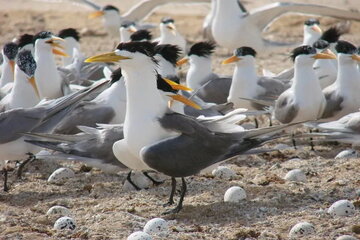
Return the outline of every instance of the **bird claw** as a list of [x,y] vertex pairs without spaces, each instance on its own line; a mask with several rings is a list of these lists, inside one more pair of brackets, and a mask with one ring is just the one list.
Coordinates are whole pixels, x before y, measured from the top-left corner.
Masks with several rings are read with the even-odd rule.
[[163,204],[163,207],[167,207],[173,205],[174,203],[174,201],[168,201],[167,203]]
[[179,213],[182,208],[182,206],[177,206],[176,208],[163,212],[162,215],[166,215]]

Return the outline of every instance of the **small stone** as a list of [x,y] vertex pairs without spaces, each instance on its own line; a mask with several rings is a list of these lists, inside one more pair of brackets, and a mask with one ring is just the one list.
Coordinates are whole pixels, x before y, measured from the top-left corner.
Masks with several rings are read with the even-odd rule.
[[290,239],[296,239],[300,237],[309,235],[314,233],[315,232],[315,228],[311,223],[305,222],[302,222],[298,223],[294,226],[291,229],[289,235]]
[[71,169],[67,168],[60,168],[56,170],[49,176],[48,181],[49,183],[60,184],[64,183],[67,179],[72,178],[76,175],[75,174]]
[[351,202],[348,200],[340,200],[332,204],[328,210],[328,213],[334,216],[340,217],[341,216],[350,216],[354,214],[355,214],[355,207],[352,202]]
[[339,236],[339,237],[335,239],[338,240],[358,240],[358,238],[356,238],[350,235],[341,235],[343,236]]
[[234,202],[236,203],[241,201],[242,200],[246,199],[247,196],[245,190],[243,188],[236,186],[234,186],[230,188],[225,192],[224,199],[225,202]]
[[51,207],[47,212],[46,215],[52,215],[59,214],[63,216],[67,216],[71,215],[71,213],[69,209],[65,207],[61,206],[55,206]]
[[236,177],[236,173],[231,169],[225,166],[218,166],[217,168],[212,171],[212,175],[215,177],[222,179],[230,180]]
[[302,170],[300,169],[294,169],[290,171],[289,171],[284,178],[284,179],[288,181],[301,182],[306,182],[306,176]]
[[335,159],[342,159],[357,158],[359,154],[358,153],[356,150],[350,149],[346,149],[348,150],[344,150],[339,153],[335,156]]
[[168,232],[169,228],[167,223],[164,219],[160,218],[154,218],[150,220],[149,220],[144,227],[143,231],[148,234],[156,234],[166,232]]
[[67,229],[71,230],[75,230],[76,226],[76,224],[74,220],[70,217],[62,217],[57,220],[56,221],[54,225],[54,229],[59,230],[63,230]]
[[274,148],[275,149],[280,150],[292,148],[292,146],[290,147],[289,145],[280,143],[280,144],[275,145]]
[[152,237],[148,234],[144,232],[140,231],[136,231],[138,232],[135,232],[128,236],[127,240],[152,240]]

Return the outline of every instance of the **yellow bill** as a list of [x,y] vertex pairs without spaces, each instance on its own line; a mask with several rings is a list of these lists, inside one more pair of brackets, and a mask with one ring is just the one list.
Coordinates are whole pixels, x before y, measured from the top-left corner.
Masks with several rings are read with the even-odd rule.
[[130,33],[133,33],[137,31],[137,28],[133,26],[130,26],[128,30]]
[[104,11],[96,11],[88,15],[89,20],[90,19],[93,19],[104,15]]
[[166,82],[175,90],[182,90],[187,91],[191,91],[194,90],[188,87],[177,83],[169,79],[163,78],[165,82]]
[[[172,98],[172,100],[174,100],[180,102],[184,104],[192,107],[196,109],[201,110],[201,107],[194,102],[187,98],[181,95],[175,94],[177,95],[166,95]],[[170,99],[170,103],[169,104],[171,108],[172,103]]]
[[322,52],[323,53],[318,53],[314,56],[312,57],[315,59],[335,59],[337,58],[335,54],[330,51],[330,53],[326,53]]
[[176,27],[173,23],[169,23],[166,25],[166,29],[167,27],[171,32],[173,35],[176,35]]
[[36,83],[34,76],[28,79],[28,80],[30,84],[31,84],[34,89],[37,96],[40,97],[38,89]]
[[242,59],[238,57],[234,55],[235,56],[231,56],[231,57],[226,59],[222,61],[222,64],[228,64],[239,61]]
[[323,33],[322,32],[321,28],[317,25],[315,25],[311,27],[312,30],[319,33]]
[[189,60],[189,59],[185,57],[186,58],[183,58],[178,61],[177,61],[176,65],[179,66],[180,66],[188,62]]
[[9,63],[11,67],[12,71],[13,72],[14,72],[15,64],[16,63],[12,60],[10,60]]
[[360,61],[360,56],[356,54],[353,54],[352,57],[353,60]]
[[132,59],[131,58],[119,55],[116,55],[115,52],[109,52],[111,53],[107,53],[94,56],[86,59],[85,62],[117,62],[121,60],[130,59]]
[[53,54],[65,57],[70,57],[68,54],[62,51],[55,48],[53,48],[52,51]]

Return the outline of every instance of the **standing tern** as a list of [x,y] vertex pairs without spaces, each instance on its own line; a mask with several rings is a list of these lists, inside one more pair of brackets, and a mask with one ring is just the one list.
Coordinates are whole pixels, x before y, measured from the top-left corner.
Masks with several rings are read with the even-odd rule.
[[[166,103],[157,89],[155,78],[156,61],[153,57],[155,53],[152,44],[145,42],[120,43],[114,52],[92,57],[86,60],[90,62],[99,61],[109,61],[118,63],[121,67],[126,80],[128,102],[126,116],[124,124],[124,139],[115,143],[113,147],[114,154],[123,164],[132,169],[143,170],[156,170],[172,177],[174,183],[176,177],[182,178],[182,188],[181,197],[177,207],[166,213],[178,213],[182,208],[182,204],[186,191],[186,184],[184,177],[199,173],[203,169],[209,166],[245,152],[271,139],[267,135],[288,127],[288,125],[250,131],[239,131],[236,125],[228,132],[223,132],[227,125],[220,122],[204,121],[197,120],[191,117],[169,111]],[[171,197],[177,185],[172,183],[173,187]],[[142,72],[138,71],[138,66],[142,66]]]
[[135,22],[129,21],[123,21],[121,24],[119,31],[120,31],[120,42],[126,42],[130,41],[130,38],[131,34],[136,32],[137,30],[137,28],[135,26]]
[[186,41],[184,37],[179,33],[175,25],[175,23],[174,19],[167,17],[166,17],[161,20],[160,27],[160,37],[158,40],[160,45],[161,44],[168,44],[175,45],[181,48],[181,50],[182,50],[184,54],[186,50]]
[[14,80],[14,76],[15,58],[18,52],[18,46],[16,43],[10,42],[5,44],[2,50],[3,60],[2,67],[1,65],[1,69],[0,88],[1,88],[8,84],[13,82]]
[[63,44],[64,48],[64,52],[70,57],[66,57],[62,56],[63,67],[64,66],[66,66],[72,63],[74,59],[74,51],[79,51],[80,53],[80,35],[78,31],[76,29],[72,28],[65,28],[67,29],[62,29],[58,34],[57,36],[65,41]]
[[360,57],[357,53],[357,48],[352,44],[346,41],[338,41],[338,42],[335,48],[338,54],[338,71],[336,80],[334,83],[323,90],[326,100],[326,107],[323,113],[322,118],[328,121],[336,120],[345,115],[354,112],[358,111],[360,104],[360,99],[359,95],[360,87],[360,74],[357,66],[359,61],[360,61]]
[[321,117],[326,105],[326,101],[321,89],[320,84],[312,67],[316,59],[334,59],[337,57],[333,54],[325,53],[316,53],[316,49],[310,46],[301,46],[294,49],[292,53],[292,58],[294,62],[294,77],[292,86],[280,95],[276,102],[274,112],[275,118],[282,123],[291,123],[301,121],[310,121],[319,119]]
[[303,37],[303,41],[302,45],[307,45],[312,46],[315,42],[321,38],[322,32],[322,31],[319,25],[320,25],[320,23],[318,19],[310,18],[304,22],[303,33],[304,31]]
[[216,0],[216,8],[214,17],[212,23],[212,34],[215,40],[219,45],[228,49],[235,49],[240,46],[248,46],[253,48],[258,52],[262,52],[270,47],[288,46],[290,44],[279,42],[274,42],[267,40],[262,37],[262,32],[275,20],[283,14],[291,12],[303,14],[321,15],[344,19],[356,20],[360,20],[360,15],[356,12],[324,6],[312,4],[295,3],[285,2],[279,2],[266,5],[248,12],[246,9],[239,7],[238,0]]
[[231,84],[231,77],[226,77],[220,76],[212,72],[211,59],[211,55],[214,51],[215,47],[215,44],[211,42],[200,42],[193,45],[188,53],[186,57],[178,61],[177,65],[179,66],[185,63],[189,62],[190,66],[186,78],[186,82],[189,87],[196,91],[196,95],[206,102],[210,102],[220,104],[227,102],[229,91]]

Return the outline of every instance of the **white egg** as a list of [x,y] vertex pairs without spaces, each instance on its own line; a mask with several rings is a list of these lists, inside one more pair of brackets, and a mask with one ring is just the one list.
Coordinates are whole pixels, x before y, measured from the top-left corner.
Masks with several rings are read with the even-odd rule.
[[240,187],[236,186],[233,186],[226,191],[224,195],[224,201],[227,202],[240,202],[242,200],[246,199],[246,193],[244,189]]
[[284,179],[288,181],[301,182],[306,182],[307,180],[306,181],[306,176],[302,170],[300,169],[294,169],[290,171],[289,171],[284,178]]
[[48,181],[50,183],[56,183],[54,184],[62,183],[67,180],[67,179],[72,178],[76,175],[75,174],[71,169],[67,168],[60,168],[56,170],[49,176]]
[[236,173],[231,169],[225,166],[218,166],[217,168],[212,171],[212,175],[221,179],[225,179],[229,180],[234,178],[236,175]]
[[152,240],[152,237],[148,234],[144,232],[140,231],[136,231],[138,232],[135,232],[128,236],[127,240]]
[[62,217],[58,219],[57,219],[54,225],[54,229],[59,230],[66,230],[64,229],[74,230],[76,228],[76,224],[74,220],[70,217]]
[[355,207],[352,202],[351,202],[348,200],[339,200],[332,204],[328,210],[328,213],[334,216],[350,216],[354,214],[355,212]]
[[355,150],[351,149],[347,149],[342,151],[336,155],[335,159],[341,159],[356,158],[358,157],[358,152]]
[[46,215],[48,215],[59,214],[63,216],[67,216],[71,215],[71,213],[69,209],[65,207],[61,206],[55,206],[51,207],[47,212]]
[[160,218],[154,218],[150,220],[149,220],[144,227],[143,231],[146,233],[151,234],[156,234],[165,232],[169,232],[168,231],[169,228],[167,223],[164,219]]
[[338,240],[358,240],[358,238],[356,238],[350,235],[341,235],[343,236],[339,236],[339,237],[335,239]]
[[291,229],[289,235],[290,239],[296,239],[303,236],[309,235],[315,232],[315,228],[311,223],[305,222],[301,222],[299,223],[298,223],[294,226]]

